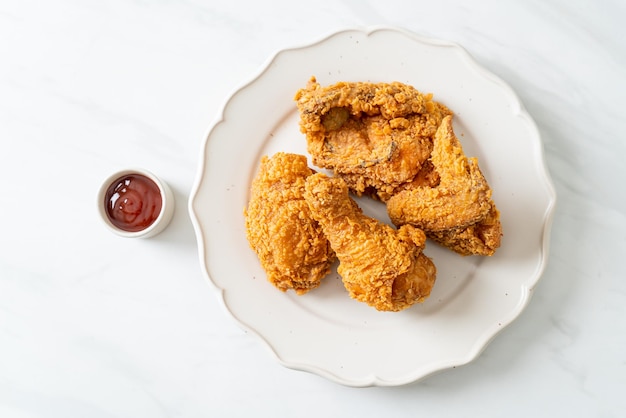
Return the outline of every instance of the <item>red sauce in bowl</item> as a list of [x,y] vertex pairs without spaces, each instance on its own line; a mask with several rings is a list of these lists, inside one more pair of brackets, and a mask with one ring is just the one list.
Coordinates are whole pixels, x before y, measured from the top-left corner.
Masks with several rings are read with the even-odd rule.
[[147,228],[157,219],[161,212],[162,206],[162,198],[160,190],[156,183],[146,176],[139,174],[129,174],[116,179],[107,189],[104,197],[107,217],[114,226],[122,230],[129,232],[135,232],[143,230]]

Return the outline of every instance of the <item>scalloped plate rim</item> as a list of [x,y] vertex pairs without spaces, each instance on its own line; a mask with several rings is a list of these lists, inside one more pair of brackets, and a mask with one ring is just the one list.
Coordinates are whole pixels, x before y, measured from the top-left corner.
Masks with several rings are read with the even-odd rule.
[[476,359],[496,336],[522,313],[530,301],[534,288],[544,273],[549,255],[550,233],[557,200],[556,193],[545,162],[545,155],[541,138],[535,123],[512,88],[500,78],[483,67],[469,54],[465,48],[455,42],[422,36],[401,28],[382,26],[347,28],[331,32],[316,41],[278,50],[268,58],[253,77],[232,92],[221,108],[219,115],[206,131],[200,152],[201,157],[205,155],[212,134],[217,127],[227,122],[225,114],[234,99],[263,76],[280,56],[320,45],[338,36],[353,32],[361,32],[369,37],[377,32],[384,31],[394,32],[408,37],[416,42],[437,47],[450,47],[462,54],[463,60],[484,78],[496,84],[510,96],[511,102],[517,105],[514,115],[523,119],[533,132],[532,138],[535,142],[535,152],[549,200],[543,216],[543,226],[541,234],[541,259],[535,273],[520,285],[526,290],[517,305],[517,309],[511,312],[508,318],[501,321],[501,325],[493,329],[487,329],[465,356],[438,362],[416,370],[404,378],[391,381],[383,379],[373,373],[360,380],[350,380],[312,364],[292,362],[283,359],[277,352],[272,343],[260,333],[248,325],[231,310],[224,297],[225,291],[212,278],[204,255],[206,237],[201,228],[199,219],[194,204],[200,192],[206,168],[204,158],[200,159],[195,180],[191,190],[188,202],[188,210],[197,240],[199,257],[204,277],[217,293],[222,306],[241,328],[254,335],[264,343],[279,363],[288,368],[312,373],[346,386],[357,387],[380,386],[397,386],[413,383],[438,372],[467,364]]

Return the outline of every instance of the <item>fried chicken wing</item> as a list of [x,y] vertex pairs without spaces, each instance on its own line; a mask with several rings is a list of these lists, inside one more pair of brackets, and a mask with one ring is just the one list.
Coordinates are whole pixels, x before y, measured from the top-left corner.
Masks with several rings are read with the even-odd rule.
[[320,224],[339,260],[338,272],[351,297],[368,304],[381,311],[400,311],[416,303],[422,302],[429,296],[436,279],[436,268],[430,259],[423,254],[426,237],[423,231],[410,225],[402,226],[397,230],[375,219],[365,216],[355,202],[350,198],[347,184],[340,178],[332,178],[320,173],[307,177],[304,195],[313,216]]
[[443,120],[435,135],[432,153],[430,160],[439,180],[434,187],[427,185],[407,188],[392,196],[387,202],[387,208],[390,218],[395,225],[411,224],[424,230],[429,237],[464,255],[471,254],[492,255],[500,245],[501,229],[499,214],[491,197],[492,191],[480,170],[476,158],[466,158],[460,143],[453,130],[451,116],[447,116]]
[[292,289],[298,294],[303,294],[318,286],[322,278],[330,272],[330,267],[336,259],[328,241],[318,223],[311,216],[311,212],[303,196],[306,178],[315,172],[308,167],[306,156],[284,153],[278,153],[270,158],[266,156],[262,158],[259,170],[252,184],[250,201],[244,212],[247,238],[252,249],[256,252],[270,282],[283,292]]
[[454,251],[462,255],[480,255],[489,256],[493,255],[500,246],[502,234],[502,228],[499,216],[499,212],[493,203],[485,219],[464,228],[458,228],[440,231],[434,231],[428,232],[429,238]]
[[298,91],[295,98],[300,114],[300,129],[306,135],[308,152],[312,155],[313,163],[317,166],[333,170],[336,175],[344,179],[352,191],[358,195],[368,194],[385,201],[405,184],[415,181],[432,151],[433,137],[443,118],[452,113],[445,106],[432,100],[432,95],[424,95],[411,86],[397,82],[389,83],[342,82],[323,88],[313,77],[304,89]]

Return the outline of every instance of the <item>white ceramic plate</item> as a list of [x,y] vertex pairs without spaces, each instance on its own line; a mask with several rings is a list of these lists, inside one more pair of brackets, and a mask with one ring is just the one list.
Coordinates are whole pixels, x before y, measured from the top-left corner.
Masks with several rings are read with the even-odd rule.
[[[396,29],[343,30],[311,45],[281,51],[271,58],[260,74],[233,94],[224,107],[221,119],[210,129],[202,151],[197,179],[188,206],[197,236],[202,267],[228,311],[240,325],[262,339],[282,365],[311,372],[348,386],[389,386],[409,383],[441,370],[465,364],[475,358],[501,329],[514,320],[527,304],[546,263],[551,219],[556,197],[544,164],[542,144],[535,125],[512,90],[502,81],[478,65],[460,46],[444,41],[427,39]],[[340,81],[405,82],[424,92],[429,92],[455,112],[455,129],[467,155],[476,157],[493,190],[493,197],[500,210],[504,234],[501,247],[494,257],[462,257],[429,242],[425,251],[438,267],[438,279],[428,301],[398,313],[382,313],[349,298],[336,273],[332,273],[319,288],[302,296],[278,291],[266,279],[265,274],[246,240],[243,213],[249,197],[249,189],[262,155],[283,151],[306,154],[305,136],[299,132],[297,111],[293,96],[314,74],[322,85]],[[360,199],[367,213],[388,222],[384,206],[375,202]]]

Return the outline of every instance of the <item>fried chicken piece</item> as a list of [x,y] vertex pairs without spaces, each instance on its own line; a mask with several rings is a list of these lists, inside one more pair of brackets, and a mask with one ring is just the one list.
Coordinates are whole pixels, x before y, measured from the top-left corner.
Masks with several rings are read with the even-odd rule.
[[432,94],[424,95],[411,86],[397,82],[389,83],[342,82],[323,88],[313,77],[304,89],[300,89],[295,96],[300,115],[300,130],[306,135],[308,152],[312,155],[313,163],[317,166],[333,170],[336,175],[344,179],[352,191],[358,195],[371,195],[385,201],[405,184],[414,182],[431,153],[434,135],[444,116],[453,114],[445,106],[432,100]]
[[365,216],[355,202],[350,198],[347,184],[340,178],[330,178],[320,172],[307,178],[304,196],[311,209],[312,215],[320,224],[339,260],[338,271],[350,296],[371,306],[380,311],[400,311],[416,303],[422,302],[429,296],[436,279],[436,268],[430,259],[423,254],[426,237],[423,231],[410,225],[406,225],[397,230],[375,219]]
[[448,116],[443,121],[435,136],[431,159],[432,164],[439,177],[439,184],[435,187],[417,187],[405,190],[391,197],[387,203],[388,212],[392,221],[397,224],[403,224],[410,223],[427,231],[438,231],[469,226],[484,218],[490,209],[491,190],[488,185],[478,166],[476,158],[467,159],[462,148],[452,129],[452,118]]
[[467,158],[458,139],[453,132],[451,116],[446,116],[443,120],[435,136],[431,159],[433,170],[437,172],[439,180],[437,185],[433,187],[427,185],[408,188],[392,196],[387,202],[387,209],[390,218],[395,225],[411,224],[424,230],[429,237],[461,254],[492,255],[500,245],[501,229],[499,214],[491,197],[492,192],[478,165],[477,158]]
[[299,295],[319,286],[321,279],[330,272],[330,268],[336,258],[320,226],[311,216],[311,212],[303,196],[306,178],[315,172],[308,167],[306,156],[284,153],[277,153],[269,159],[266,155],[262,158],[259,170],[252,184],[250,201],[244,211],[247,239],[252,249],[256,252],[270,282],[283,292],[292,289]]
[[434,231],[428,232],[428,237],[448,248],[462,255],[479,255],[490,256],[494,254],[501,244],[502,229],[499,217],[499,212],[493,203],[485,219],[467,227],[440,231]]

